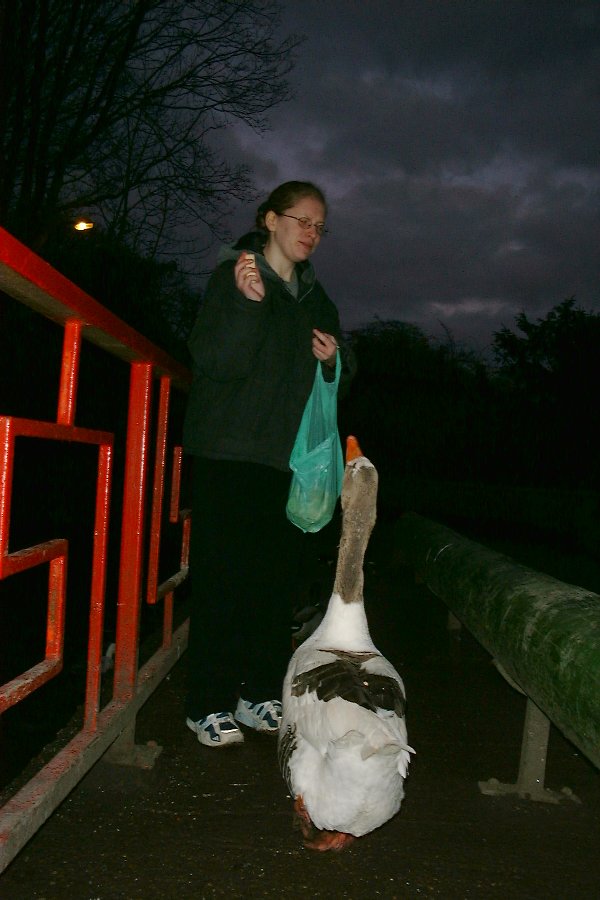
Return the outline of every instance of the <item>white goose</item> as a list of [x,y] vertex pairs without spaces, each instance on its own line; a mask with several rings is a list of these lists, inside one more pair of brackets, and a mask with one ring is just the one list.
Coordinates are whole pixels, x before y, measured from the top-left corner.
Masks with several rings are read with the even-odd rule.
[[283,713],[279,737],[279,762],[290,791],[305,840],[305,846],[319,850],[340,850],[356,838],[377,828],[398,812],[404,795],[403,784],[412,750],[408,745],[404,715],[405,701],[403,682],[396,670],[378,651],[370,637],[363,601],[363,559],[375,521],[378,474],[371,462],[363,456],[355,438],[349,436],[342,494],[343,523],[334,587],[324,619],[314,633],[293,653],[283,686]]

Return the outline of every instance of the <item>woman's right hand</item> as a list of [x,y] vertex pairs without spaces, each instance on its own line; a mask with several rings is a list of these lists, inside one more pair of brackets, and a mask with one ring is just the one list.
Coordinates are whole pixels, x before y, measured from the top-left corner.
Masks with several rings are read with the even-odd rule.
[[257,302],[262,301],[265,295],[265,288],[258,267],[256,263],[254,254],[247,252],[243,252],[238,259],[235,265],[234,270],[235,283],[239,291],[248,299]]

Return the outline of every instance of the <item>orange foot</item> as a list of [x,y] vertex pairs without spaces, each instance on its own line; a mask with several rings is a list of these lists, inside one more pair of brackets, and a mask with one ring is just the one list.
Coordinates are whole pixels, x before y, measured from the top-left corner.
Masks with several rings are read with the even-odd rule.
[[294,812],[298,823],[301,829],[304,838],[307,839],[311,837],[314,833],[314,827],[305,806],[303,802],[302,796],[299,795],[294,802]]
[[353,835],[342,832],[316,829],[304,804],[302,796],[298,795],[294,802],[294,812],[304,838],[304,844],[306,848],[321,851],[340,851],[350,845],[355,839]]
[[313,840],[309,841],[305,841],[305,847],[319,851],[341,851],[350,845],[355,839],[353,835],[342,832],[322,830],[318,832],[317,837]]

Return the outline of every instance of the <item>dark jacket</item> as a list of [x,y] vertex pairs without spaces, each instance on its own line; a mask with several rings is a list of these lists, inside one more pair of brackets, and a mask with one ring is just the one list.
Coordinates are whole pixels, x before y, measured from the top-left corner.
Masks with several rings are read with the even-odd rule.
[[[341,384],[349,381],[354,369],[352,352],[343,346],[337,310],[317,280],[312,266],[308,261],[295,265],[299,288],[297,300],[262,256],[263,239],[259,233],[251,233],[227,250],[209,281],[189,343],[193,361],[193,378],[184,427],[184,448],[189,453],[210,458],[254,462],[286,470],[305,404],[311,390],[317,365],[311,346],[313,328],[332,334],[341,346],[342,358]],[[243,249],[254,252],[265,287],[265,296],[261,303],[246,299],[235,285],[233,268]],[[329,367],[322,366],[328,380],[334,376]]]

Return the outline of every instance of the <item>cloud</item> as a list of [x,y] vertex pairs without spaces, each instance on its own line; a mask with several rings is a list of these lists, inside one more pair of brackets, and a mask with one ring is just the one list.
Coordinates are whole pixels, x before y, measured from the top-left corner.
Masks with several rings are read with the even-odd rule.
[[463,316],[470,316],[474,314],[481,314],[490,318],[496,319],[500,313],[506,312],[507,303],[501,300],[497,300],[493,298],[466,298],[454,304],[444,303],[432,303],[431,307],[434,313],[438,314],[443,318],[453,319]]
[[[319,276],[339,307],[346,328],[370,321],[374,317],[410,320],[432,334],[451,326],[457,338],[485,347],[501,324],[511,325],[520,309],[539,317],[572,293],[584,307],[599,309],[600,157],[598,146],[598,98],[600,94],[600,9],[596,3],[565,4],[562,0],[523,3],[500,0],[439,2],[372,0],[304,0],[303,4],[283,3],[282,33],[303,32],[307,35],[291,78],[296,98],[271,113],[272,130],[260,136],[238,126],[228,130],[226,148],[231,160],[250,164],[261,196],[282,180],[301,178],[315,181],[325,189],[330,205],[330,233],[314,257]],[[238,208],[232,217],[232,230],[244,230],[254,218],[254,209]]]

